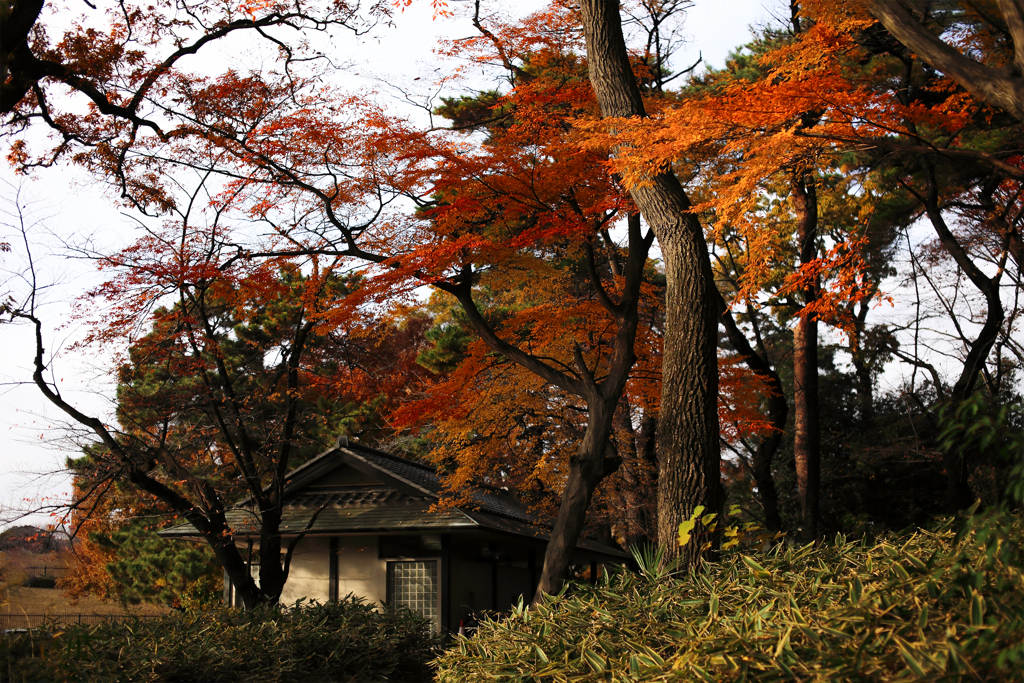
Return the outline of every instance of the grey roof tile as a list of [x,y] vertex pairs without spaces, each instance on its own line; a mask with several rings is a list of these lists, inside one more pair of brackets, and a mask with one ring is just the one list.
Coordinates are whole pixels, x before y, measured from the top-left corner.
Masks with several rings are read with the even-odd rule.
[[[340,444],[337,448],[328,450],[288,474],[280,532],[285,535],[301,533],[355,533],[485,528],[494,531],[543,540],[549,540],[551,525],[530,511],[508,491],[477,488],[469,493],[474,505],[430,512],[430,507],[445,495],[443,483],[433,468],[356,444]],[[344,486],[312,490],[306,487],[344,462],[362,467],[393,481],[396,485]],[[247,506],[248,500],[226,513],[228,524],[241,537],[259,532],[259,517]],[[576,548],[607,555],[625,557],[621,550],[581,537]],[[197,532],[190,524],[182,524],[160,532],[164,537],[194,537]],[[317,517],[310,527],[310,520],[315,513]]]
[[404,494],[392,488],[380,487],[360,487],[356,488],[309,492],[301,492],[289,498],[286,504],[286,509],[291,507],[302,508],[318,508],[322,506],[327,506],[343,508],[409,505],[429,505],[433,501],[425,497],[417,497]]
[[[398,477],[428,491],[438,498],[444,497],[443,483],[433,468],[406,460],[392,455],[357,445],[352,444],[340,449],[360,457],[373,466]],[[538,517],[506,491],[481,488],[477,487],[470,491],[470,497],[474,504],[472,507],[482,511],[506,517],[529,524],[544,523]]]

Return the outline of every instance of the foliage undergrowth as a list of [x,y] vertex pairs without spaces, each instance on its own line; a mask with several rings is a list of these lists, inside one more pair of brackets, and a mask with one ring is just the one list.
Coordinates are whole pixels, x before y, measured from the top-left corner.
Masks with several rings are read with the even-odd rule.
[[0,642],[0,680],[19,681],[273,681],[427,681],[432,677],[428,664],[439,644],[426,619],[407,610],[386,609],[379,611],[352,595],[335,604],[299,604],[292,608],[270,607],[247,611],[223,609],[185,613],[162,618],[66,627],[49,626],[29,632],[5,634]]
[[439,683],[491,680],[560,682],[565,681],[983,681],[1024,680],[1024,527],[1018,514],[994,510],[962,521],[947,521],[934,528],[885,537],[873,543],[848,541],[841,536],[816,548],[779,546],[754,558],[744,551],[725,552],[718,562],[681,576],[649,563],[640,574],[620,572],[591,587],[581,585],[536,607],[516,609],[508,620],[484,622],[473,639],[462,638],[437,661]]

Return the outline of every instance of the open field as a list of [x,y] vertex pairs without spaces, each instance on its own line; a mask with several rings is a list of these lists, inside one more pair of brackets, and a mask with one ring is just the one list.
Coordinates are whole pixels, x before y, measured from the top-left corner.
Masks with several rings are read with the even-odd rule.
[[68,553],[64,552],[52,553],[38,553],[16,550],[14,551],[0,551],[0,567],[4,571],[26,571],[32,568],[47,568],[62,569],[70,567],[75,559]]
[[0,589],[0,629],[23,628],[39,625],[47,617],[69,622],[86,622],[121,616],[155,616],[168,614],[172,610],[152,605],[130,606],[126,609],[122,604],[106,602],[92,597],[85,597],[73,603],[63,595],[61,589],[45,588],[12,587]]

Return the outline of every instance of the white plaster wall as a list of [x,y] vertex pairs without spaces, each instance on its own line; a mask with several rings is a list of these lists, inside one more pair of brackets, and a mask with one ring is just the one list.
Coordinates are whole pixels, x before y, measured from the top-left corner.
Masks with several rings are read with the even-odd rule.
[[[380,603],[386,599],[386,561],[379,559],[378,539],[375,535],[370,537],[342,537],[338,539],[338,595],[339,599],[351,593],[365,598],[368,603]],[[324,572],[327,567],[326,562]]]
[[292,604],[300,598],[305,598],[323,603],[329,600],[329,539],[320,537],[303,538],[296,547],[292,558],[288,578],[281,595],[281,603]]

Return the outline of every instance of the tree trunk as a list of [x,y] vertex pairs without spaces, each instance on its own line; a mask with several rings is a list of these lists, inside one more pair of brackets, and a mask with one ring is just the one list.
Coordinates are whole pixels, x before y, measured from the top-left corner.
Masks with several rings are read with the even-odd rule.
[[978,99],[996,108],[1002,109],[1024,122],[1024,78],[1020,77],[1024,69],[1024,5],[1018,0],[997,0],[998,13],[994,14],[995,20],[1000,21],[1010,35],[1015,46],[1015,64],[1001,67],[988,66],[977,61],[944,41],[917,20],[908,7],[913,4],[890,0],[868,0],[869,10],[897,40],[914,52],[931,67],[947,75]]
[[795,431],[794,452],[803,523],[802,538],[805,543],[817,540],[820,476],[820,435],[818,413],[817,348],[817,323],[810,315],[799,319],[793,332],[794,394]]
[[598,400],[588,403],[589,414],[587,430],[575,456],[571,458],[564,488],[555,522],[545,554],[542,573],[532,603],[538,603],[544,593],[553,594],[558,592],[567,573],[576,543],[583,529],[586,515],[594,491],[602,479],[609,473],[605,465],[605,457],[616,401],[609,404],[605,401]]
[[[820,492],[820,437],[818,391],[817,324],[815,313],[804,313],[798,320],[793,332],[794,396],[795,430],[794,452],[803,523],[802,538],[805,543],[817,541]],[[796,213],[801,265],[805,265],[817,258],[817,201],[813,177],[800,173],[794,175],[791,195]],[[813,304],[817,297],[817,282],[810,282],[802,291],[804,307]]]
[[744,360],[748,367],[766,383],[770,392],[766,399],[768,417],[772,426],[771,432],[761,438],[753,455],[752,469],[767,529],[774,532],[783,530],[778,505],[778,496],[772,473],[772,461],[785,433],[785,428],[788,415],[788,406],[780,377],[767,360],[755,351],[738,325],[737,325],[723,298],[719,304],[722,322],[733,348]]
[[[695,543],[681,550],[676,543],[678,527],[699,504],[718,512],[722,505],[717,397],[717,296],[703,230],[678,179],[669,172],[652,177],[649,184],[629,190],[632,197],[659,240],[667,277],[662,403],[658,429],[659,480],[658,485],[658,537],[670,557],[679,556],[688,567],[700,556]],[[646,116],[645,110],[624,43],[618,4],[611,0],[584,0],[580,6],[586,40],[590,78],[604,117]]]
[[860,302],[858,311],[853,321],[854,327],[851,335],[849,348],[857,382],[857,397],[859,408],[859,424],[862,429],[870,429],[874,418],[873,393],[873,379],[871,369],[868,363],[867,354],[863,346],[863,339],[866,328],[866,318],[870,309],[869,301],[865,300]]
[[[952,389],[950,397],[951,408],[956,408],[972,394],[978,377],[981,373],[988,356],[997,339],[1005,317],[1000,297],[999,282],[1003,271],[1001,267],[991,279],[978,266],[946,224],[940,204],[938,186],[933,163],[926,160],[925,175],[927,186],[925,194],[917,196],[923,205],[927,216],[944,248],[971,282],[985,297],[987,308],[982,329],[973,341],[964,340],[968,350],[959,376]],[[966,453],[961,449],[953,447],[944,452],[944,464],[946,472],[948,501],[953,510],[962,510],[973,504],[975,497],[969,482],[970,468]]]
[[645,416],[639,433],[632,425],[632,415],[627,401],[623,400],[616,414],[616,430],[628,435],[619,453],[622,458],[622,463],[619,470],[622,486],[621,496],[623,508],[620,512],[623,528],[624,547],[628,548],[652,541],[655,526],[648,512],[649,508],[648,501],[655,481],[650,463],[645,460],[644,444],[641,442],[649,437],[645,434],[650,418]]

